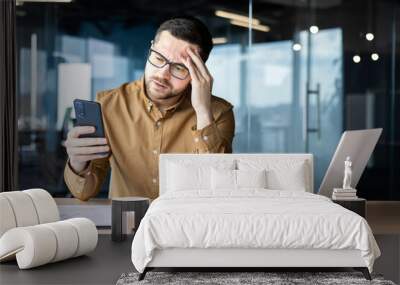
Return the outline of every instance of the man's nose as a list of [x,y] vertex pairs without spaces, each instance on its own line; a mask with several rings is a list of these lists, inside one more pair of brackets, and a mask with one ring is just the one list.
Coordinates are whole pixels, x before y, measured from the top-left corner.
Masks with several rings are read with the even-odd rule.
[[168,79],[170,78],[169,65],[170,64],[166,64],[164,67],[160,68],[159,68],[157,73],[159,77],[163,78]]

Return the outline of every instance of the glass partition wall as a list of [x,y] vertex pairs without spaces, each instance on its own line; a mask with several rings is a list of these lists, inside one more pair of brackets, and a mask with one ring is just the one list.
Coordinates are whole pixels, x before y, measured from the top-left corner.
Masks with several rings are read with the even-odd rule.
[[[93,99],[98,91],[117,87],[121,84],[141,77],[151,39],[161,21],[175,15],[188,14],[198,17],[206,22],[213,36],[214,47],[207,64],[214,78],[213,94],[229,101],[234,105],[236,128],[233,149],[235,153],[254,153],[263,152],[278,153],[309,152],[315,155],[315,186],[317,191],[343,130],[384,127],[383,134],[359,184],[359,195],[371,200],[400,200],[400,147],[399,58],[400,4],[393,0],[308,1],[304,0],[192,1],[185,3],[181,1],[93,1],[73,0],[40,2],[20,0],[17,7],[19,131],[19,188],[42,187],[57,196],[69,196],[63,180],[63,170],[66,158],[63,142],[73,119],[72,100],[76,98]],[[107,196],[108,182],[103,185],[102,198]]]

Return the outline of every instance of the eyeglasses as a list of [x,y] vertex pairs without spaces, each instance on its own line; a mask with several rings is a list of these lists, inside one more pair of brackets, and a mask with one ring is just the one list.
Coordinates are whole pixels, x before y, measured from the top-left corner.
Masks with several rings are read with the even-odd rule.
[[168,60],[168,59],[158,52],[150,48],[148,56],[148,61],[154,66],[158,68],[161,68],[168,64],[169,64],[169,71],[173,77],[177,78],[178,79],[183,80],[187,78],[189,74],[189,72],[188,68],[184,65],[179,63],[175,63]]

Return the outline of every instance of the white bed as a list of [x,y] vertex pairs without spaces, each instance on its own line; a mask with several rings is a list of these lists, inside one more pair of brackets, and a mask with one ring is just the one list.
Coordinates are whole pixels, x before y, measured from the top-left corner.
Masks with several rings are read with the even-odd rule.
[[[132,245],[132,262],[143,278],[147,271],[156,267],[253,267],[353,267],[362,270],[366,278],[370,278],[374,260],[381,254],[366,220],[354,213],[334,203],[324,196],[313,194],[313,157],[309,154],[163,154],[160,157],[160,197],[154,200],[142,221],[135,235]],[[234,187],[229,184],[231,172],[234,176]],[[260,169],[265,169],[265,185],[260,184],[264,174]],[[216,168],[210,178],[209,165]],[[190,170],[197,169],[193,176]]]

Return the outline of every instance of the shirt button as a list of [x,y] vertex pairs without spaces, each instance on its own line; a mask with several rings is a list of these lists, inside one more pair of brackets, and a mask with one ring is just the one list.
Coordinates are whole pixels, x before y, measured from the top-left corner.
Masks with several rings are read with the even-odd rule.
[[157,179],[155,178],[152,179],[152,180],[154,184],[157,183]]
[[153,151],[153,154],[157,154],[157,150],[155,148]]
[[158,122],[157,120],[156,125],[158,128],[161,124],[161,122],[159,121]]
[[208,140],[208,136],[203,136],[203,140],[207,141]]
[[197,137],[193,139],[195,140],[193,141],[198,142],[199,140],[199,138]]

